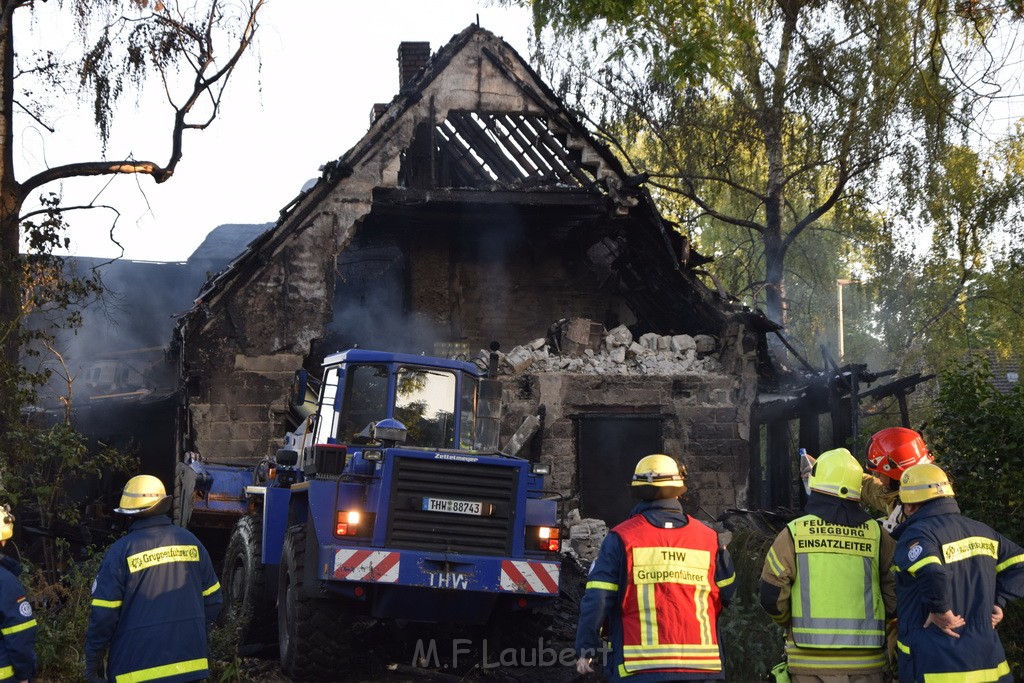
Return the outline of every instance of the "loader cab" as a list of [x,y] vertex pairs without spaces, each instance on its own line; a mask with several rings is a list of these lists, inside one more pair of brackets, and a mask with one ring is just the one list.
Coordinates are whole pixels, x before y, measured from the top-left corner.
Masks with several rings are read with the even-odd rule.
[[[397,420],[405,429],[403,447],[436,450],[491,450],[497,445],[481,441],[486,431],[479,428],[478,417],[482,382],[487,382],[481,370],[471,363],[437,358],[360,350],[351,350],[327,357],[313,412],[308,417],[306,446],[317,444],[345,444],[352,449],[374,441],[374,426],[384,420]],[[308,380],[299,378],[292,395],[300,394],[303,399],[310,394]]]

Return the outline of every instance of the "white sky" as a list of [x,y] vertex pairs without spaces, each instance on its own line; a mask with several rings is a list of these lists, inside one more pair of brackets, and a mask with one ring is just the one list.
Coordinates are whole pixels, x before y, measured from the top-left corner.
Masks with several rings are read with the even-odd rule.
[[[41,188],[61,191],[67,204],[109,203],[121,213],[113,232],[128,259],[172,261],[186,260],[213,228],[226,223],[272,223],[308,180],[319,176],[319,166],[342,155],[366,133],[373,103],[390,101],[398,91],[397,47],[401,41],[429,41],[433,52],[478,18],[482,27],[502,37],[528,60],[529,10],[498,6],[494,0],[271,0],[263,10],[257,44],[234,75],[218,118],[207,131],[187,131],[183,157],[173,178],[159,186],[149,176],[119,176],[94,179],[74,179]],[[39,124],[23,114],[15,113],[15,164],[19,180],[47,165],[100,159],[99,142],[88,108],[66,104],[43,120],[57,132],[41,135]],[[159,89],[154,89],[138,109],[128,106],[116,122],[106,158],[148,159],[162,165],[168,159],[170,110]],[[94,210],[69,213],[72,255],[118,257],[122,252],[108,237],[114,213]],[[1002,130],[1024,111],[1019,96],[995,104],[983,124]],[[19,31],[18,47],[55,49],[52,24],[39,19],[31,36]],[[1007,73],[1011,92],[1020,93],[1021,66],[1016,63]],[[53,11],[59,3],[46,3],[37,7]],[[1006,47],[1014,55],[1016,44]]]
[[[271,0],[263,11],[256,49],[233,77],[218,120],[207,130],[186,132],[183,157],[173,178],[159,186],[147,175],[65,181],[61,187],[66,203],[84,204],[91,200],[115,206],[120,212],[114,236],[124,247],[125,259],[173,261],[186,260],[212,229],[224,223],[275,223],[281,209],[294,199],[306,181],[319,175],[319,166],[342,155],[366,133],[373,103],[390,101],[398,91],[397,47],[401,41],[429,41],[433,53],[478,18],[482,27],[502,37],[528,60],[529,10],[501,7],[488,0],[377,0]],[[37,124],[25,117],[15,123],[23,144],[15,150],[19,179],[41,165],[98,159],[98,140],[88,111],[75,108],[46,120],[59,130],[44,147]],[[138,109],[130,108],[116,124],[107,157],[147,159],[163,165],[167,161],[170,108],[156,94]],[[117,257],[121,251],[108,239],[112,213],[95,211],[70,213],[71,255]]]

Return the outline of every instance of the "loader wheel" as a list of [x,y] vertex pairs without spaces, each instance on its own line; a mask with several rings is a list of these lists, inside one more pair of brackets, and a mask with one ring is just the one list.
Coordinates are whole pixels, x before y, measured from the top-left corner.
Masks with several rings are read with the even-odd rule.
[[342,672],[351,672],[350,612],[340,599],[309,597],[304,590],[306,562],[307,532],[305,525],[292,526],[287,532],[283,546],[278,585],[278,629],[281,667],[286,676],[296,681],[337,681]]
[[268,572],[261,560],[262,532],[261,520],[253,515],[240,518],[233,530],[226,548],[222,573],[225,604],[223,619],[238,626],[240,633],[240,642],[244,645],[272,644],[275,640],[277,611],[275,601],[268,591]]

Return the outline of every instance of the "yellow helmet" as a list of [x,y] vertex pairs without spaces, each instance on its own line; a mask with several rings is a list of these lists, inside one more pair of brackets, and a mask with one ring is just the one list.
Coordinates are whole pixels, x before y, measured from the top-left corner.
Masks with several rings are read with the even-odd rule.
[[9,504],[0,505],[0,541],[6,541],[11,538],[12,538],[14,529],[13,524],[15,518],[11,512],[11,508]]
[[685,470],[670,456],[662,454],[654,454],[643,457],[637,464],[631,482],[631,486],[677,487],[685,489]]
[[122,514],[136,516],[145,516],[165,511],[169,507],[170,499],[162,482],[157,477],[150,475],[137,475],[129,480],[124,487],[118,508],[114,511]]
[[923,463],[908,468],[903,474],[900,480],[899,496],[902,503],[919,503],[938,498],[955,496],[954,491],[947,475],[941,468],[931,463]]
[[816,460],[809,476],[809,487],[813,491],[848,500],[860,500],[861,492],[863,469],[860,464],[846,448],[839,448],[824,452]]

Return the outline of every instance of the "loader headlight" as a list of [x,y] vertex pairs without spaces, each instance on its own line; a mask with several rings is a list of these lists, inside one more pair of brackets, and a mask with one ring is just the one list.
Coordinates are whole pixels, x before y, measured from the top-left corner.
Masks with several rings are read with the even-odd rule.
[[375,516],[373,513],[367,513],[355,509],[351,510],[344,510],[336,512],[335,536],[368,536],[372,533]]
[[560,549],[560,531],[558,527],[542,526],[527,526],[527,547],[530,548],[547,552],[558,552]]
[[550,474],[550,464],[534,463],[531,467],[531,473],[535,475],[546,475]]

